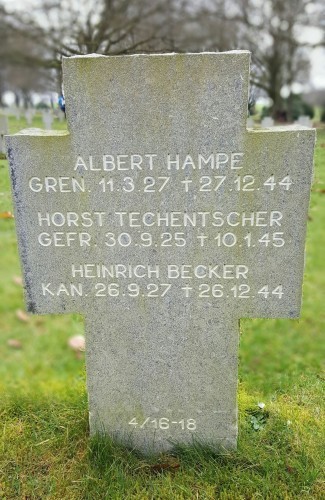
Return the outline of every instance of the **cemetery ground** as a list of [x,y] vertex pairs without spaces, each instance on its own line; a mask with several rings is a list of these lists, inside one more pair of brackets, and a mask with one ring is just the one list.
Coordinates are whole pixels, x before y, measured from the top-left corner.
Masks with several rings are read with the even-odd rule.
[[[300,320],[260,319],[241,321],[239,380],[239,435],[237,452],[218,454],[195,443],[190,447],[177,448],[173,454],[145,458],[114,444],[107,438],[89,438],[84,356],[68,347],[68,338],[83,333],[83,319],[78,315],[55,316],[30,316],[24,313],[23,293],[19,281],[20,272],[15,232],[6,159],[0,159],[0,243],[1,247],[0,324],[0,498],[7,499],[105,499],[252,499],[324,498],[324,483],[322,473],[324,422],[322,416],[324,375],[321,371],[324,354],[324,340],[325,312],[323,295],[325,286],[324,258],[325,238],[325,129],[318,129],[314,182],[309,213],[302,314]],[[10,119],[9,125],[11,134],[26,127],[25,120]],[[42,127],[41,117],[35,117],[33,126]],[[54,128],[66,128],[56,120]]]

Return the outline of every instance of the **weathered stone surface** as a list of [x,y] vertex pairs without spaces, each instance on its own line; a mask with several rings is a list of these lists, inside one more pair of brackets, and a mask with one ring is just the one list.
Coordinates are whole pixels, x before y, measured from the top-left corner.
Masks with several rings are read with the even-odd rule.
[[299,317],[304,261],[304,246],[315,131],[297,126],[259,131],[246,129],[250,53],[239,51],[228,53],[110,57],[77,57],[64,60],[64,83],[69,134],[29,130],[7,138],[20,253],[24,274],[28,310],[37,314],[79,312],[85,316],[87,373],[91,432],[108,432],[119,440],[144,451],[169,449],[175,442],[191,442],[195,439],[220,447],[235,448],[237,438],[237,376],[238,322],[241,317],[282,317],[295,318]]

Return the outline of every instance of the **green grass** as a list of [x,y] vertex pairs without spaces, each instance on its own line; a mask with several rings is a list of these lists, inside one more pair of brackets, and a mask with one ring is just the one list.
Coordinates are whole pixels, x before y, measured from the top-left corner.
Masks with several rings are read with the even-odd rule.
[[[24,308],[22,290],[12,279],[20,273],[13,219],[0,219],[1,238],[0,325],[1,336],[0,345],[0,499],[225,499],[258,499],[325,498],[322,470],[324,425],[322,418],[324,376],[321,371],[324,358],[324,304],[325,274],[323,266],[325,243],[325,129],[318,131],[315,179],[309,217],[303,306],[301,320],[245,320],[241,322],[239,405],[239,439],[237,452],[221,455],[200,446],[178,448],[173,455],[144,458],[113,443],[108,439],[89,439],[84,359],[78,358],[67,346],[68,337],[83,332],[83,319],[77,315],[55,316],[32,316],[28,322],[18,320],[16,310]],[[0,212],[12,211],[6,160],[0,160]],[[25,122],[10,119],[11,133],[27,126]],[[10,339],[21,341],[21,348],[16,350],[6,343]],[[261,428],[257,431],[252,428],[252,421],[260,422]],[[257,402],[265,402],[264,410],[258,410]],[[64,124],[55,123],[56,128],[65,128]],[[39,117],[34,126],[42,126]]]

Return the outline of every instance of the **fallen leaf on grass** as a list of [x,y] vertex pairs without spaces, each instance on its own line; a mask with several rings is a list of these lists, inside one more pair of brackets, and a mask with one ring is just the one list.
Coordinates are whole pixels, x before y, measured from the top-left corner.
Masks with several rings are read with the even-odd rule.
[[4,211],[6,212],[1,212],[0,215],[0,219],[5,219],[14,218],[14,215],[9,211]]
[[19,310],[16,311],[16,317],[21,321],[25,322],[29,322],[30,320],[30,316],[24,311],[19,309]]
[[148,472],[159,473],[175,471],[179,469],[180,465],[180,464],[175,457],[170,456],[166,455],[168,456],[161,457],[157,463],[153,464],[151,464],[147,462],[143,462],[135,469],[136,471],[141,470]]
[[165,471],[172,471],[177,470],[180,466],[180,464],[178,463],[159,463],[150,466],[151,471],[157,473],[161,473]]
[[68,344],[70,348],[76,352],[80,352],[85,351],[85,337],[82,335],[75,335],[68,340]]
[[15,339],[9,339],[7,342],[7,344],[8,346],[13,348],[18,349],[22,348],[22,344],[19,340]]
[[19,276],[13,276],[13,281],[16,285],[21,286],[23,285],[22,278]]

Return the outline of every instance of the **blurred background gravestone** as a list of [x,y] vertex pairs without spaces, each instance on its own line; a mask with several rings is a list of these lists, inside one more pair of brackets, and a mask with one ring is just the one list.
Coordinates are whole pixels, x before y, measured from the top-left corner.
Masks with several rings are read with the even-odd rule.
[[53,115],[51,111],[49,110],[47,110],[42,112],[42,118],[45,130],[51,130],[53,121]]
[[0,114],[0,153],[5,153],[6,150],[5,145],[4,139],[4,135],[8,134],[8,120],[6,115]]
[[310,117],[308,116],[299,116],[297,121],[296,123],[305,127],[313,128],[313,123]]
[[275,123],[274,124],[274,120],[270,117],[264,117],[261,122],[261,126],[264,128],[273,127]]
[[32,125],[33,118],[34,116],[34,111],[30,108],[25,111],[25,116],[27,123],[28,126]]

